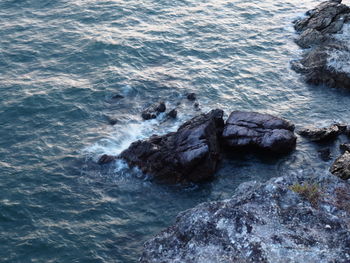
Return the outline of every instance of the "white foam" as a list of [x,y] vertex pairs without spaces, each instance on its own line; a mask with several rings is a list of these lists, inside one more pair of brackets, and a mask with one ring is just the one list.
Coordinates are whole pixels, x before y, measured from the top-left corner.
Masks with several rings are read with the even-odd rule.
[[[350,73],[350,52],[347,50],[335,50],[337,51],[333,51],[328,54],[329,55],[327,59],[327,64],[329,68],[336,71],[337,72],[341,72]],[[350,24],[344,24],[342,31],[339,33],[334,35],[335,38],[340,41],[346,45],[350,42]]]

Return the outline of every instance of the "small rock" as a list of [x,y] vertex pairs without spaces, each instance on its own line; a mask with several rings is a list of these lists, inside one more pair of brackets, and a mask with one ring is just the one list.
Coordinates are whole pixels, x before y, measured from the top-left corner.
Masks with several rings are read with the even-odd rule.
[[195,103],[194,104],[194,108],[198,110],[199,108],[199,103],[197,102]]
[[175,118],[174,119],[177,117],[177,113],[178,113],[176,109],[172,109],[171,111],[167,113],[167,116],[171,118]]
[[341,134],[341,131],[337,125],[332,125],[332,126],[324,128],[308,127],[304,129],[299,130],[298,134],[309,139],[309,140],[317,142],[324,141],[333,140],[337,138],[337,136]]
[[124,97],[124,96],[120,94],[116,94],[112,96],[112,99],[123,99]]
[[187,95],[187,99],[191,101],[192,101],[196,100],[196,94],[194,93],[188,93]]
[[104,154],[99,158],[98,163],[99,165],[100,163],[100,165],[109,163],[113,161],[117,158],[116,156],[106,155],[108,154]]
[[319,156],[323,161],[327,161],[331,160],[331,152],[329,148],[326,148],[318,150]]
[[340,143],[339,148],[342,152],[343,154],[345,151],[349,151],[350,153],[350,144],[348,143],[343,143],[345,144],[341,144]]
[[165,111],[166,110],[166,106],[164,102],[158,102],[160,103],[156,103],[148,107],[143,110],[141,115],[144,120],[147,120],[156,118],[159,114],[160,113]]
[[118,119],[110,117],[111,116],[108,116],[106,117],[108,122],[110,125],[114,125],[118,123]]
[[350,178],[350,154],[347,150],[345,153],[335,160],[330,169],[330,172],[336,176],[342,179],[346,180]]

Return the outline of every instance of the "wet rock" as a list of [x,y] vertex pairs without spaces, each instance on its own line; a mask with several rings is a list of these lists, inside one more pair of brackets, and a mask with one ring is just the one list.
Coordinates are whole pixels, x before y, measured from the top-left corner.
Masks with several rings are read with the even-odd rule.
[[327,161],[331,160],[331,152],[329,148],[326,148],[318,150],[319,157],[324,161]]
[[305,48],[309,48],[314,45],[317,44],[319,44],[325,41],[326,39],[318,30],[312,29],[306,29],[296,40],[296,42],[300,47]]
[[178,113],[176,109],[173,109],[167,113],[167,116],[171,118],[176,118],[177,117],[177,113]]
[[293,150],[296,144],[296,137],[294,134],[294,125],[288,121],[268,114],[262,114],[254,112],[233,111],[226,122],[223,134],[224,145],[234,149],[239,148],[249,148],[265,150],[277,153],[287,153]]
[[346,144],[341,144],[340,143],[339,148],[342,152],[343,153],[346,151],[350,152],[350,144],[348,143],[344,143]]
[[134,142],[124,151],[120,154],[119,158],[126,160],[129,165],[139,167],[143,172],[152,176],[154,181],[161,183],[174,183],[197,182],[209,179],[216,170],[220,157],[219,137],[222,131],[224,125],[222,109],[213,110],[208,113],[197,116],[183,124],[176,132],[167,134],[163,136],[152,136],[147,140]]
[[350,55],[349,44],[340,38],[334,35],[342,30],[344,24],[348,24],[350,19],[350,8],[339,1],[327,1],[322,3],[312,10],[307,13],[307,17],[296,21],[294,27],[300,34],[296,42],[301,48],[312,48],[305,51],[301,60],[292,62],[292,68],[296,71],[304,75],[307,82],[316,85],[325,85],[333,87],[350,88],[350,78],[347,65],[348,57]]
[[335,161],[331,167],[330,170],[331,173],[340,178],[346,180],[350,178],[350,152],[346,151],[345,152],[345,153],[335,160]]
[[158,102],[148,107],[143,110],[141,115],[144,120],[147,120],[156,118],[161,112],[165,112],[166,108],[166,106],[164,102]]
[[120,94],[116,94],[112,96],[112,99],[116,99],[115,100],[119,99],[123,99],[124,97],[124,96]]
[[348,184],[336,177],[327,174],[317,179],[316,185],[320,186],[315,191],[322,191],[317,197],[318,206],[314,207],[308,199],[296,192],[290,190],[293,185],[299,185],[310,178],[287,175],[283,177],[274,178],[265,183],[249,182],[240,185],[232,198],[224,201],[204,203],[179,214],[174,224],[145,243],[140,263],[181,262],[191,262],[195,263],[212,262],[278,263],[287,262],[303,263],[308,262],[316,263],[321,262],[340,262],[345,263],[350,260],[350,233],[348,229],[350,210],[344,209],[349,206],[342,205],[339,195],[339,189],[348,189]]
[[337,136],[341,134],[341,131],[337,125],[331,125],[333,126],[322,128],[310,127],[302,129],[298,131],[298,134],[309,139],[309,140],[318,142],[322,141],[326,141],[333,140],[337,138]]
[[115,160],[116,160],[117,157],[116,156],[106,155],[108,154],[104,154],[99,158],[98,163],[99,165],[100,163],[100,165],[109,163]]
[[108,116],[106,116],[106,118],[109,124],[113,126],[114,125],[118,123],[119,122],[118,119]]
[[196,94],[194,93],[188,93],[186,97],[187,97],[188,100],[192,101],[196,100]]
[[194,102],[194,107],[197,111],[200,110],[200,107],[198,102],[196,102],[195,104]]

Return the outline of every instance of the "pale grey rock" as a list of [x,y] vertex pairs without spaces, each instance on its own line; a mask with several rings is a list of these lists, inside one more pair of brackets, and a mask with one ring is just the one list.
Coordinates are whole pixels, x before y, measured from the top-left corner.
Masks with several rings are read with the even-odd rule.
[[340,178],[346,180],[350,178],[350,152],[346,151],[345,151],[344,155],[343,153],[339,158],[337,158],[331,167],[330,170],[331,173]]
[[350,197],[349,184],[334,176],[327,174],[314,179],[321,192],[317,207],[313,206],[309,201],[290,189],[291,185],[304,182],[311,179],[304,176],[286,176],[272,179],[266,183],[249,182],[241,185],[231,199],[218,202],[203,203],[194,208],[179,214],[174,225],[163,231],[146,243],[140,261],[142,263],[201,263],[205,262],[210,263],[222,262],[281,263],[289,262],[294,263],[350,263],[350,211],[349,207]]

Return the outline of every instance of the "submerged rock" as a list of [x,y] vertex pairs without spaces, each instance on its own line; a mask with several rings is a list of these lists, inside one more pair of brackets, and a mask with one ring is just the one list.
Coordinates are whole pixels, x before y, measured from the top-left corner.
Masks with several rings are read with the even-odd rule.
[[323,128],[309,127],[299,130],[298,133],[302,136],[307,138],[312,141],[324,141],[333,140],[337,138],[337,136],[341,134],[342,130],[340,129],[339,129],[338,125],[331,125],[333,126]]
[[343,143],[345,144],[341,144],[340,143],[339,148],[342,152],[343,154],[345,151],[349,151],[350,153],[350,143]]
[[139,167],[143,172],[151,175],[156,182],[165,183],[199,182],[210,178],[216,170],[220,157],[220,151],[219,138],[224,125],[222,110],[216,109],[206,114],[202,114],[192,119],[181,125],[177,132],[167,134],[163,136],[152,136],[147,140],[134,142],[126,150],[121,153],[119,157],[127,161],[129,165]]
[[164,102],[158,102],[148,107],[143,110],[141,115],[144,120],[147,120],[156,118],[161,112],[165,112],[166,108],[166,106]]
[[115,156],[104,154],[99,158],[98,163],[99,165],[100,163],[100,165],[109,163],[117,159],[117,157]]
[[332,159],[331,152],[330,148],[326,148],[318,150],[319,157],[324,161],[328,161]]
[[196,100],[196,94],[194,93],[188,93],[186,97],[187,97],[188,100],[192,101]]
[[[194,208],[179,214],[174,225],[163,231],[152,239],[145,243],[143,252],[140,259],[140,263],[158,263],[165,262],[169,263],[188,262],[194,263],[215,262],[283,263],[287,262],[302,263],[310,263],[331,262],[346,263],[350,261],[350,233],[349,229],[350,217],[349,201],[350,194],[349,185],[343,181],[331,175],[327,175],[319,177],[315,184],[304,184],[302,180],[310,180],[303,177],[286,176],[272,179],[266,183],[249,182],[241,185],[231,199],[219,202],[203,203]],[[304,191],[298,193],[289,189],[300,189]],[[304,189],[312,191],[309,195]],[[318,203],[317,207],[313,204]]]
[[241,148],[254,148],[277,153],[287,153],[293,150],[296,144],[296,137],[294,134],[294,125],[288,121],[268,114],[262,114],[254,112],[233,111],[226,122],[223,134],[224,145],[234,149]]
[[340,178],[346,180],[350,178],[350,152],[346,151],[345,151],[344,155],[343,153],[339,158],[337,158],[331,167],[330,170],[331,173]]
[[176,109],[173,109],[167,113],[167,116],[171,118],[176,118],[177,117],[177,113],[178,113]]
[[310,48],[305,51],[301,60],[292,63],[292,68],[296,71],[305,75],[307,83],[318,85],[323,84],[334,87],[350,88],[350,78],[347,65],[350,54],[349,43],[334,35],[342,30],[344,24],[349,23],[350,17],[350,8],[339,1],[327,1],[322,3],[312,10],[307,13],[307,17],[296,21],[294,27],[300,34],[296,41],[299,46],[303,48]]

